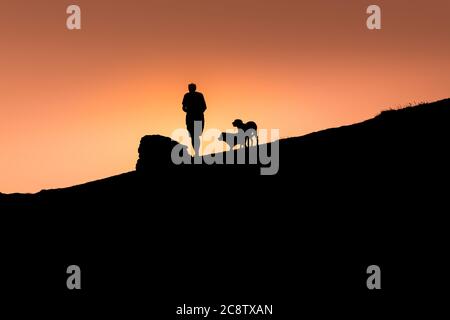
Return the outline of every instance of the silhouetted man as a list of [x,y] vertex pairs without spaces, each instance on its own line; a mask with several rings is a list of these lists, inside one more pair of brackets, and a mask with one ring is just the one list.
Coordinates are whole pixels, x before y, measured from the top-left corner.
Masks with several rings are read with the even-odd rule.
[[182,108],[186,113],[186,121],[187,129],[191,137],[192,143],[196,156],[200,155],[199,154],[200,144],[200,137],[202,134],[204,127],[204,111],[207,109],[205,100],[203,94],[199,92],[196,92],[196,85],[192,82],[188,87],[189,92],[185,94],[182,102],[183,108]]

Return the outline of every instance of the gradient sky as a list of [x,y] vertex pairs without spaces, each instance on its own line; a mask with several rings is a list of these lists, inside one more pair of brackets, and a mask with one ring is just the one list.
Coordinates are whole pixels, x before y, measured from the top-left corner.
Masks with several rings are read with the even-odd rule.
[[[173,130],[184,126],[184,114],[181,110],[181,100],[188,82],[196,82],[207,100],[206,128],[229,129],[234,118],[256,121],[260,128],[279,128],[282,137],[301,135],[326,128],[357,122],[376,115],[383,109],[401,106],[416,101],[432,101],[450,96],[450,0],[333,1],[267,0],[126,0],[121,1],[1,0],[0,19],[1,48],[0,55],[0,192],[35,192],[41,189],[68,186],[132,170],[136,162],[139,139],[146,134],[170,135]],[[82,9],[82,31],[66,30],[66,6],[77,3]],[[366,7],[376,3],[382,8],[382,31],[369,31],[366,27]]]

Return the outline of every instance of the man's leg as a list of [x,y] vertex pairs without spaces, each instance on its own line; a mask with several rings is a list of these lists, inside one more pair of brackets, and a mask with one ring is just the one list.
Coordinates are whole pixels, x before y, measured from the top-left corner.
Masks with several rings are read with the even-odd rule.
[[194,142],[194,133],[195,135],[194,128],[194,121],[186,121],[186,124],[189,135],[191,139],[191,142],[192,146],[194,149],[195,151]]
[[199,149],[200,151],[200,137],[202,134],[203,129],[204,125],[204,121],[201,121],[197,120],[195,121],[194,122],[194,134],[190,137],[192,137],[192,141],[196,156],[199,156],[200,154]]

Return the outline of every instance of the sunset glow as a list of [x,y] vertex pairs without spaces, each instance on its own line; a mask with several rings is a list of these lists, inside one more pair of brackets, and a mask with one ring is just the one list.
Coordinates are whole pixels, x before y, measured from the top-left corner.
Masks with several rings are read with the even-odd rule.
[[73,1],[82,8],[82,29],[70,31],[65,28],[66,7],[73,2],[59,0],[37,1],[15,0],[2,5],[0,12],[2,42],[0,66],[0,192],[34,192],[44,189],[68,186],[134,170],[140,138],[148,133],[170,136],[175,129],[184,127],[184,114],[181,109],[181,101],[189,83],[194,81],[205,96],[208,107],[205,128],[229,129],[235,118],[255,121],[260,128],[279,128],[281,137],[297,136],[331,127],[354,123],[374,116],[384,109],[416,102],[439,100],[450,96],[450,2],[446,0],[417,1],[413,0],[375,1],[382,9],[382,30],[370,31],[366,27],[368,1],[232,0],[84,1]]

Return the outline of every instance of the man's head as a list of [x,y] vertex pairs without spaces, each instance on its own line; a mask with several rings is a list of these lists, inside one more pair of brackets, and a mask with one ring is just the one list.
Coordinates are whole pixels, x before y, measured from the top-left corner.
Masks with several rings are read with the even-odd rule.
[[196,84],[192,83],[191,82],[188,86],[189,93],[190,92],[192,93],[196,91]]

